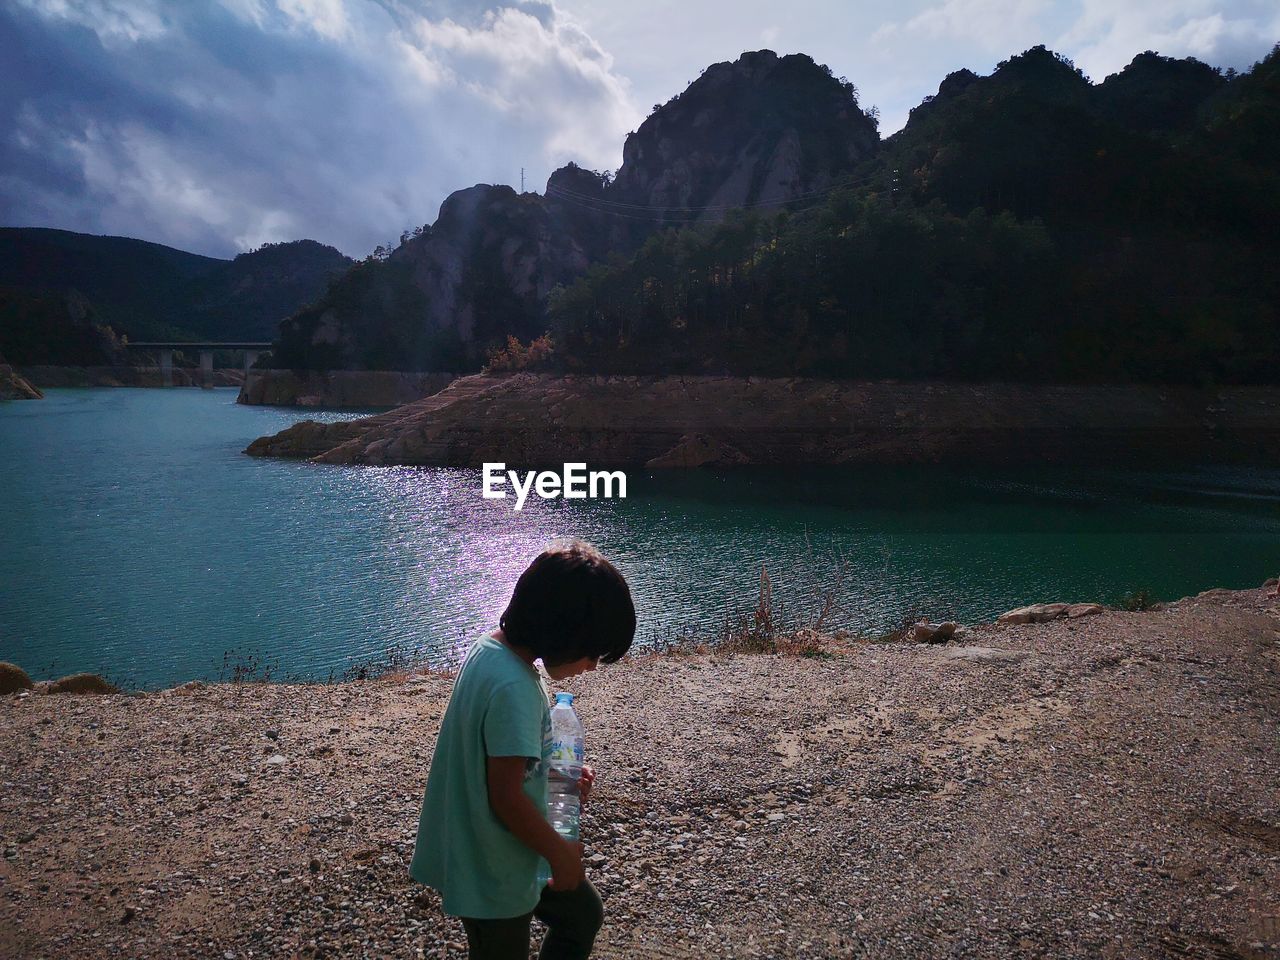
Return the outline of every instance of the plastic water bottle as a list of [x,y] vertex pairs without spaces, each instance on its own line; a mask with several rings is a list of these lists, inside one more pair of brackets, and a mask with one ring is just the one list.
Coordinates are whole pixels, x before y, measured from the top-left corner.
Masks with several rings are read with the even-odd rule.
[[580,797],[579,787],[584,755],[584,729],[572,706],[573,694],[561,692],[556,694],[556,702],[550,713],[552,736],[552,752],[548,774],[548,820],[561,836],[574,842],[579,838]]

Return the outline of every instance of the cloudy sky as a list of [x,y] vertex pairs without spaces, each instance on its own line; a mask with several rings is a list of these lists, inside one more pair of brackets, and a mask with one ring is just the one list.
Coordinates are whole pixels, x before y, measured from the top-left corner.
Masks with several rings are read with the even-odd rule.
[[901,127],[909,110],[960,66],[987,74],[997,62],[1040,42],[1072,58],[1095,82],[1120,69],[1137,53],[1149,49],[1245,70],[1280,40],[1280,6],[1272,0],[868,0],[655,0],[5,0],[0,5],[0,225],[50,227],[137,237],[223,258],[267,242],[311,237],[358,257],[419,224],[431,222],[449,191],[479,182],[506,183],[541,191],[549,172],[570,159],[596,169],[617,168],[623,139],[654,106],[684,89],[706,65],[758,48],[807,53],[857,84],[864,107],[879,106],[885,136]]

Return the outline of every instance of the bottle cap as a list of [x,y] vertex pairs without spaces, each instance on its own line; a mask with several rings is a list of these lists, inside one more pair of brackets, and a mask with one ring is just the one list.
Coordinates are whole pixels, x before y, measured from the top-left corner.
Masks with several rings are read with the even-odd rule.
[[566,692],[556,692],[555,697],[556,705],[563,703],[572,706],[573,694]]

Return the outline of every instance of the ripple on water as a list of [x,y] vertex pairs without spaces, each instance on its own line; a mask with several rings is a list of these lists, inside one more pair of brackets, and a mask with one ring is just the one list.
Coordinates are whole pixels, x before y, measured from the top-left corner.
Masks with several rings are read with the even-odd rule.
[[[275,676],[325,677],[397,657],[448,660],[495,623],[517,575],[547,541],[572,534],[595,542],[629,578],[639,611],[641,643],[697,629],[707,635],[754,607],[764,566],[780,618],[793,623],[812,617],[829,591],[839,600],[831,625],[878,633],[910,613],[972,621],[1033,600],[1114,600],[1139,587],[1169,598],[1214,586],[1252,586],[1276,571],[1278,471],[1207,467],[1166,473],[891,469],[630,473],[628,501],[531,502],[518,514],[506,502],[481,500],[478,471],[332,467],[248,458],[241,451],[251,440],[303,418],[295,411],[235,405],[233,390],[50,390],[46,400],[0,406],[0,659],[16,660],[40,677],[90,668],[142,687],[223,674],[237,662],[271,666]],[[340,420],[356,415],[307,411],[305,419]]]

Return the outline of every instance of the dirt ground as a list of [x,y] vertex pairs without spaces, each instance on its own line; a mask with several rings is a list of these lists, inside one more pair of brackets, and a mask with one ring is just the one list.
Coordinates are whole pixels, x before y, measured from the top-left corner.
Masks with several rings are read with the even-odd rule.
[[[1280,958],[1280,599],[1260,590],[1208,592],[1158,610],[1016,626],[983,625],[945,646],[836,642],[822,658],[708,654],[638,657],[572,681],[599,781],[583,825],[591,876],[605,899],[607,918],[595,954],[600,957],[1105,957]],[[428,765],[450,684],[447,677],[428,675],[334,685],[211,685],[138,695],[0,697],[0,957],[32,958],[462,957],[463,932],[407,874]]]

